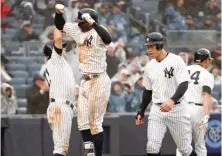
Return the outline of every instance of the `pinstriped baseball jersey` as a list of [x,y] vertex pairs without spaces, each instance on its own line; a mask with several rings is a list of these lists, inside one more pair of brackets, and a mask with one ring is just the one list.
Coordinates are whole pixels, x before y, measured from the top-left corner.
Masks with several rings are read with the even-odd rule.
[[204,87],[202,86],[207,86],[211,88],[212,91],[214,84],[214,79],[212,74],[210,73],[204,68],[199,65],[190,65],[192,66],[187,66],[187,69],[190,75],[191,83],[190,83],[187,91],[185,95],[185,97],[186,101],[191,102],[198,103],[202,104],[203,100],[202,94],[203,92],[202,88]]
[[77,50],[79,54],[79,66],[80,72],[85,73],[102,73],[106,71],[107,64],[106,61],[106,46],[103,42],[100,37],[94,29],[89,30],[91,31],[86,32],[82,32],[77,23],[69,23],[67,22],[64,26],[63,30],[69,35],[70,35],[77,44]]
[[[160,62],[159,62],[154,59],[151,60],[146,66],[143,78],[143,83],[144,87],[148,90],[152,90],[152,99],[153,103],[159,103],[168,101],[173,95],[175,92],[179,84],[186,81],[189,81],[189,75],[186,69],[186,66],[182,59],[178,56],[174,54],[170,53],[169,52],[165,59]],[[182,98],[179,100],[181,101],[184,99]]]
[[45,74],[47,81],[49,85],[49,94],[50,98],[54,98],[60,100],[67,100],[74,103],[75,97],[75,81],[74,76],[72,70],[70,66],[66,61],[63,56],[58,55],[53,48],[51,59],[47,62],[47,66]]

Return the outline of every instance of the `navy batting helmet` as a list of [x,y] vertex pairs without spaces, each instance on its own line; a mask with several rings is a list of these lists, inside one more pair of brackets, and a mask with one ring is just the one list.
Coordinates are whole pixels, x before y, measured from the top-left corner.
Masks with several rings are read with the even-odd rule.
[[98,16],[97,12],[93,9],[89,8],[83,8],[85,9],[81,9],[78,13],[77,20],[76,18],[75,22],[80,23],[81,22],[85,22],[83,18],[82,20],[82,14],[87,13],[91,16],[94,21],[98,23]]
[[[53,48],[54,44],[54,41],[48,41],[50,42],[46,43],[43,49],[44,54],[48,60],[51,58]],[[64,49],[66,47],[67,43],[63,43],[62,46]]]
[[164,46],[164,42],[163,44],[164,39],[162,35],[163,34],[161,34],[157,32],[151,32],[153,33],[149,33],[145,38],[145,45],[156,45],[157,50],[161,50]]
[[205,48],[201,48],[197,50],[194,55],[194,62],[198,62],[198,63],[202,62],[207,59],[208,59],[208,58],[212,60],[211,54],[209,50]]

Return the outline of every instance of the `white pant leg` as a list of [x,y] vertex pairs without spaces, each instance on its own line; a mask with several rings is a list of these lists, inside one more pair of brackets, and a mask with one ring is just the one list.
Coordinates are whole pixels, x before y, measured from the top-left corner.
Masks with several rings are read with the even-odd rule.
[[110,79],[106,73],[104,73],[97,78],[90,81],[90,85],[89,104],[89,114],[88,118],[89,122],[89,126],[92,134],[94,135],[99,133],[103,131],[102,122],[103,124],[104,115],[106,111],[111,89],[111,83]]
[[200,128],[198,124],[198,123],[204,116],[204,111],[203,106],[193,105],[195,104],[190,104],[189,106],[191,114],[191,118],[193,134],[193,138],[195,146],[195,151],[197,155],[198,156],[207,156],[207,151],[205,143],[205,137],[207,129],[207,127],[204,127]]
[[70,134],[71,134],[72,120],[74,111],[71,108],[71,107],[65,104],[50,103],[50,104],[47,110],[47,116],[48,122],[52,131],[53,140],[54,144],[54,149],[53,153],[56,154],[54,153],[65,155],[67,155],[69,146]]
[[88,114],[88,107],[89,101],[88,97],[89,91],[89,81],[85,81],[83,80],[82,79],[81,84],[79,88],[79,94],[77,106],[77,119],[78,127],[80,131],[88,129],[90,129],[89,125]]
[[167,119],[166,124],[167,122],[167,126],[180,152],[183,156],[189,156],[192,151],[191,140],[192,135],[191,130],[190,116],[188,110],[188,105],[182,102],[179,104],[174,106],[174,107],[171,111],[166,113]]
[[154,104],[151,107],[150,115],[149,116],[148,120],[147,137],[148,138],[147,145],[147,153],[149,153],[156,154],[160,152],[161,144],[162,146],[162,141],[167,130],[166,123],[165,125],[164,119],[162,115],[162,112],[160,112],[160,107],[158,105]]

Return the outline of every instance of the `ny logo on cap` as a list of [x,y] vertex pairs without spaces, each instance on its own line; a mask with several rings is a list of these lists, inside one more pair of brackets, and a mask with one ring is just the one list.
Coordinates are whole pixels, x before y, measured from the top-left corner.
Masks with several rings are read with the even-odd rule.
[[149,37],[147,37],[146,40],[146,42],[149,42]]

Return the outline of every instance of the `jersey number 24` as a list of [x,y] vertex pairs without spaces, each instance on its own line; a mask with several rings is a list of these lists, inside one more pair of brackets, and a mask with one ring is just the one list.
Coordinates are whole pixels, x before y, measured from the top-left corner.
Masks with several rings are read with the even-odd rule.
[[199,84],[198,80],[199,80],[200,71],[196,71],[193,73],[189,72],[191,71],[189,69],[188,71],[191,76],[190,75],[191,80],[194,80],[194,84]]

